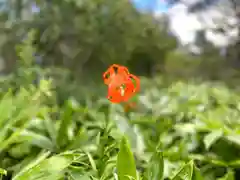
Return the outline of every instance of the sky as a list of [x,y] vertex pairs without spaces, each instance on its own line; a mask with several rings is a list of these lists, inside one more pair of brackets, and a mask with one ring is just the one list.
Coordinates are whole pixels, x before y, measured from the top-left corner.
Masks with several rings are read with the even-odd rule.
[[168,6],[167,3],[164,2],[164,0],[132,0],[136,7],[141,10],[152,10],[156,11],[165,12],[168,10]]

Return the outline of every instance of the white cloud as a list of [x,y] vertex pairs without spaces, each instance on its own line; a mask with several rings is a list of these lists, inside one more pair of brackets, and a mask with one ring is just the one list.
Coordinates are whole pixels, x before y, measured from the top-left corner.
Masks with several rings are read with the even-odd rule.
[[173,8],[169,9],[168,16],[169,14],[170,20],[170,28],[180,39],[183,44],[186,44],[193,43],[195,39],[195,32],[203,28],[202,24],[199,21],[196,15],[191,15],[187,13],[187,8],[186,6],[182,4],[177,4],[179,5],[175,5]]
[[[238,34],[237,22],[237,18],[235,17],[234,12],[231,8],[230,3],[226,0],[220,0],[219,3],[209,7],[209,8],[204,10],[197,13],[188,13],[186,5],[182,4],[177,4],[170,9],[168,13],[170,20],[170,27],[172,31],[176,34],[184,45],[188,44],[192,44],[194,43],[196,31],[206,29],[206,37],[208,41],[212,42],[215,46],[219,47],[223,47],[234,42],[237,38]],[[213,30],[217,28],[223,28],[227,33],[223,33]],[[185,2],[191,2],[189,0],[185,0]],[[195,1],[201,1],[199,0],[193,0]]]

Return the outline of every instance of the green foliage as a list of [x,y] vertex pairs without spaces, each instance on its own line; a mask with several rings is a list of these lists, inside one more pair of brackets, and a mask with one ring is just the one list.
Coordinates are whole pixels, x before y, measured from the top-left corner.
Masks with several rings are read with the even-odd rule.
[[[128,65],[132,69],[140,73],[149,75],[149,69],[153,68],[155,64],[164,64],[165,56],[176,47],[176,38],[167,35],[167,24],[160,21],[148,14],[139,13],[128,0],[110,1],[112,0],[85,1],[72,0],[54,1],[49,2],[45,0],[36,2],[41,11],[35,15],[28,12],[30,6],[25,6],[23,2],[19,9],[19,4],[13,0],[17,7],[15,11],[22,11],[22,16],[27,12],[29,17],[18,17],[16,21],[11,21],[11,29],[7,29],[10,33],[2,33],[4,37],[8,35],[8,40],[1,42],[4,49],[2,54],[9,72],[15,67],[16,63],[14,48],[21,40],[19,37],[25,37],[27,30],[34,28],[36,31],[33,37],[33,43],[36,49],[36,55],[43,57],[42,61],[42,65],[47,66],[53,66],[69,68],[74,73],[75,77],[81,78],[84,74],[84,80],[87,76],[90,79],[101,76],[102,71],[110,65],[116,63]],[[148,70],[141,67],[135,67],[138,63],[149,64]]]
[[[76,101],[73,97],[66,99],[63,105],[59,105],[55,99],[56,94],[51,87],[52,81],[41,79],[39,84],[28,86],[24,83],[22,87],[14,92],[3,93],[0,105],[1,115],[1,135],[0,156],[2,160],[0,164],[3,174],[13,175],[13,180],[38,179],[104,179],[144,179],[151,180],[168,178],[172,180],[235,179],[235,174],[239,165],[239,151],[240,147],[239,136],[240,125],[238,120],[239,114],[239,95],[234,91],[227,88],[221,83],[206,83],[197,84],[190,82],[175,82],[166,87],[160,79],[154,79],[148,82],[142,77],[142,87],[147,90],[141,92],[137,98],[138,106],[134,111],[126,114],[121,106],[111,104],[102,98],[93,100],[86,97],[84,101]],[[23,77],[18,80],[22,82],[29,82],[28,78]],[[21,70],[32,72],[31,67],[27,66]],[[6,83],[9,88],[14,87]],[[126,137],[121,138],[124,132]]]
[[[34,17],[33,21],[29,20],[29,24],[37,29],[28,32],[28,36],[16,49],[16,56],[18,68],[14,69],[8,76],[1,77],[0,85],[0,175],[1,179],[26,180],[33,179],[60,180],[66,179],[71,180],[83,179],[88,180],[123,180],[127,179],[146,180],[235,180],[239,179],[240,157],[240,104],[238,91],[228,88],[223,82],[201,82],[196,79],[185,81],[169,81],[176,76],[188,77],[198,75],[207,65],[211,66],[215,65],[216,61],[203,62],[200,57],[196,58],[171,51],[175,46],[175,40],[166,35],[167,28],[157,29],[153,26],[157,24],[150,15],[138,13],[127,1],[103,1],[51,1],[51,6],[42,1],[38,1],[40,7],[46,7],[40,12],[41,17]],[[141,76],[141,92],[135,97],[137,106],[126,113],[122,105],[109,103],[104,96],[105,90],[97,83],[81,84],[70,77],[80,70],[75,68],[79,66],[88,72],[87,76],[94,76],[90,71],[99,65],[103,60],[106,65],[113,63],[130,64],[130,69],[134,68],[141,56],[149,62],[163,64],[165,72],[172,75],[148,79]],[[34,55],[41,52],[45,55],[43,59],[44,66],[53,63],[54,67],[45,66],[44,68],[36,65]],[[21,30],[26,33],[22,28],[13,23],[12,31]],[[144,63],[135,70],[144,73],[141,69],[150,63]],[[54,49],[47,53],[52,44]],[[15,38],[12,47],[17,43]],[[58,64],[64,68],[57,68]],[[109,11],[103,11],[105,7]],[[144,26],[145,30],[140,29]]]

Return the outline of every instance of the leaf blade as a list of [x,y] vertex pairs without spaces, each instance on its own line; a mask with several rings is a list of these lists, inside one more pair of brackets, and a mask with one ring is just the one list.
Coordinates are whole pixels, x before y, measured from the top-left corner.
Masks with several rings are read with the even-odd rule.
[[129,176],[135,178],[133,179],[137,179],[136,167],[134,158],[133,154],[130,149],[130,146],[126,138],[127,137],[123,137],[121,141],[120,148],[120,150],[117,156],[117,168],[118,176],[119,180],[129,180]]
[[150,165],[148,169],[148,179],[155,180],[163,180],[164,178],[164,165],[163,152],[162,152],[158,150],[152,155],[152,156],[150,160]]

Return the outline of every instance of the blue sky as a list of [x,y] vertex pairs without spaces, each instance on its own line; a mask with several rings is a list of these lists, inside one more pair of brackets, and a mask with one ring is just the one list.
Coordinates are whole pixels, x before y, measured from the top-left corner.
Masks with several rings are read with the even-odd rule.
[[137,8],[140,10],[146,11],[144,10],[150,10],[160,12],[158,11],[162,12],[166,12],[168,10],[168,6],[166,2],[164,1],[166,0],[132,0],[132,1],[136,7]]
[[[144,10],[149,10],[157,12],[166,12],[168,10],[168,6],[166,2],[164,1],[166,0],[132,0],[133,4],[140,10],[146,11]],[[35,6],[32,7],[33,12],[37,12],[40,10]]]

